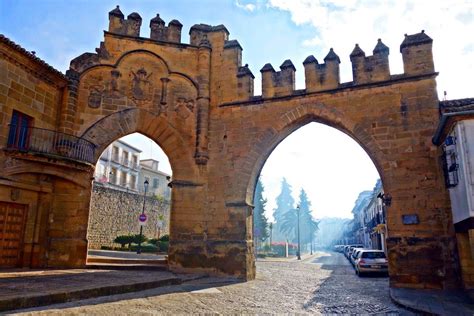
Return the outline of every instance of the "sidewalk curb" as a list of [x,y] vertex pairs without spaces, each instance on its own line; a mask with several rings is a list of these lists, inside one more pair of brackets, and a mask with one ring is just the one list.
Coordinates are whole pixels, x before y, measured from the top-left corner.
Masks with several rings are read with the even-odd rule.
[[393,293],[392,288],[389,288],[389,295],[392,301],[397,305],[404,308],[409,311],[417,313],[427,313],[430,315],[437,315],[439,314],[434,314],[429,310],[422,309],[413,307],[414,304],[413,304],[409,301],[398,297]]
[[464,315],[474,315],[474,306],[472,303],[464,301],[454,301],[452,297],[446,296],[443,292],[435,293],[427,293],[422,290],[417,290],[398,288],[390,288],[389,290],[390,298],[398,305],[403,307],[408,310],[420,313],[424,313],[432,315],[455,315],[459,316]]
[[62,293],[49,293],[51,294],[12,298],[10,299],[0,300],[0,312],[10,311],[12,310],[36,307],[85,299],[133,292],[171,285],[177,285],[182,283],[181,279],[177,277],[170,277],[168,278],[154,281],[108,286],[86,289]]

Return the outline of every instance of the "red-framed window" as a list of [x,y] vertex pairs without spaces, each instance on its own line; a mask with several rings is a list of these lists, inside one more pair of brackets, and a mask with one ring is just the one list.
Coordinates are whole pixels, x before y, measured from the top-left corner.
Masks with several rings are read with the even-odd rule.
[[29,143],[29,139],[30,129],[33,125],[33,118],[23,113],[14,110],[12,114],[8,139],[8,143],[7,144],[9,148],[14,148],[22,150],[28,149]]

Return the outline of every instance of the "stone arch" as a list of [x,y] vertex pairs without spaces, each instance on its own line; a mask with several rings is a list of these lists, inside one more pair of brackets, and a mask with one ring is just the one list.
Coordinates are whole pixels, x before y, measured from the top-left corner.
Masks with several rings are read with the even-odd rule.
[[[89,165],[75,164],[72,162],[63,163],[53,159],[47,169],[42,164],[19,159],[9,160],[4,167],[4,176],[12,176],[16,175],[20,176],[25,175],[32,175],[51,176],[65,180],[75,184],[83,188],[89,188],[92,179],[83,176],[84,172],[87,174],[92,171],[93,167]],[[64,169],[65,166],[69,167],[74,166],[69,169]]]
[[383,169],[383,163],[386,159],[385,155],[379,147],[376,141],[365,129],[360,123],[356,123],[335,108],[327,106],[322,103],[307,105],[301,105],[282,114],[276,124],[272,127],[267,129],[258,135],[252,149],[250,151],[248,157],[242,166],[242,174],[249,174],[248,183],[244,184],[246,189],[245,198],[247,204],[252,205],[254,192],[258,177],[266,161],[276,147],[291,134],[298,129],[312,122],[316,122],[324,124],[334,128],[346,134],[359,144],[365,151],[371,159],[375,166],[379,174],[384,185],[388,182]]
[[98,160],[104,149],[114,141],[122,137],[135,132],[141,133],[156,142],[163,150],[169,159],[173,173],[173,178],[183,179],[194,178],[195,174],[191,139],[185,140],[174,127],[170,125],[165,117],[157,115],[146,110],[137,108],[133,108],[111,114],[97,121],[89,127],[82,133],[81,137],[93,142],[97,146],[94,160]]

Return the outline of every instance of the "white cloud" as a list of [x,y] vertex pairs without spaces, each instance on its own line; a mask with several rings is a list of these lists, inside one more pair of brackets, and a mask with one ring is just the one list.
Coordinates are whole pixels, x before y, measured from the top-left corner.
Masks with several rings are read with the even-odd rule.
[[238,0],[235,1],[236,6],[247,11],[252,12],[258,7],[254,4],[253,3],[243,4]]
[[[473,54],[474,40],[474,27],[473,4],[472,0],[455,0],[451,1],[435,0],[389,0],[385,1],[345,0],[268,0],[267,7],[290,12],[291,20],[297,25],[308,25],[315,28],[316,32],[313,38],[309,38],[303,41],[302,46],[315,46],[324,55],[332,46],[341,59],[341,77],[343,81],[352,81],[351,67],[349,57],[355,43],[359,43],[367,55],[371,55],[378,38],[391,48],[390,62],[393,74],[403,72],[402,60],[399,51],[399,46],[403,40],[403,33],[413,34],[424,30],[434,40],[433,49],[436,70],[440,72],[438,79],[438,91],[448,90],[448,98],[472,97],[472,78],[474,58]],[[325,56],[315,56],[320,59]]]

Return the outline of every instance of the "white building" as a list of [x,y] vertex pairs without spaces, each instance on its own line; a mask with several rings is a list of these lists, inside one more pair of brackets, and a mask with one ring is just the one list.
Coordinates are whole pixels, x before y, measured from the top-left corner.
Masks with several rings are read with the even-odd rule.
[[105,151],[102,154],[96,166],[95,174],[94,178],[96,183],[107,187],[123,191],[138,192],[138,183],[140,168],[140,156],[141,150],[134,147],[121,140],[117,140],[107,147]]
[[439,124],[435,134],[432,139],[434,144],[440,146],[443,150],[442,161],[446,187],[448,188],[451,201],[451,207],[454,227],[456,234],[464,287],[469,290],[474,290],[474,98],[466,99],[444,101],[440,102],[440,111],[441,115]]
[[170,175],[159,170],[159,161],[152,159],[146,159],[140,161],[141,170],[139,180],[139,191],[142,192],[144,191],[144,186],[143,184],[147,179],[149,183],[147,194],[151,194],[160,197],[162,197],[166,200],[170,200],[171,195],[171,191],[168,185],[170,179]]

